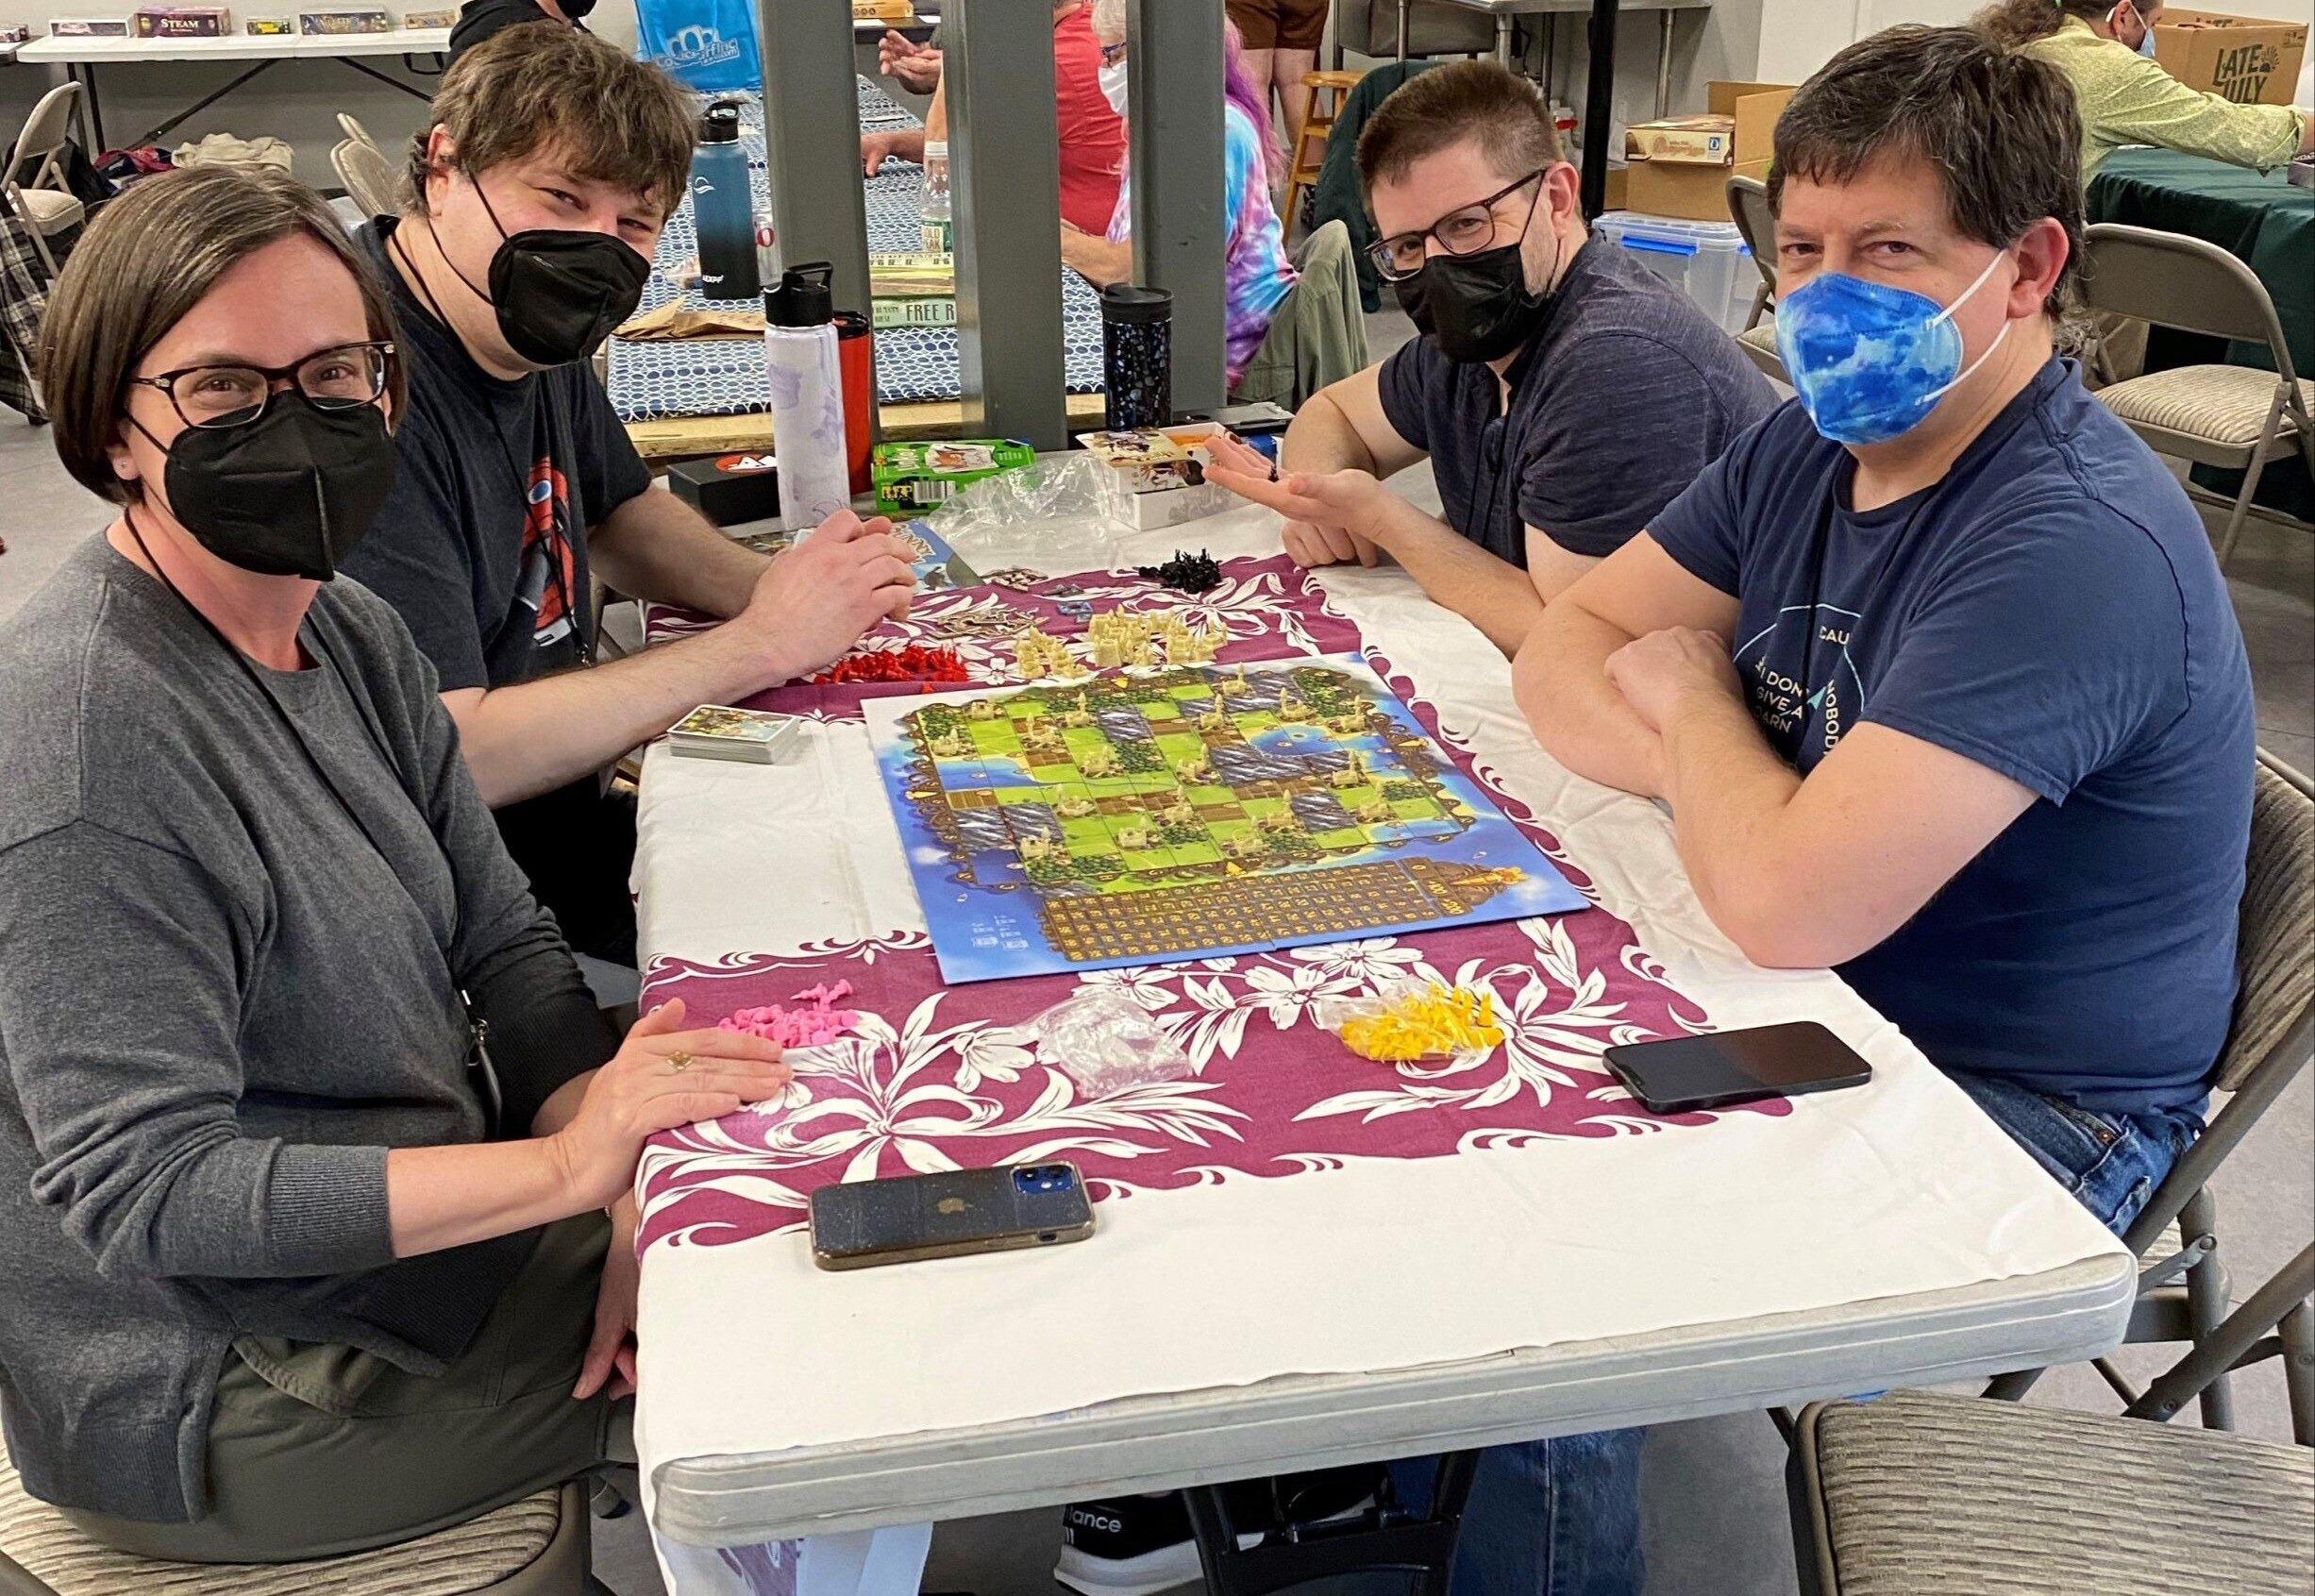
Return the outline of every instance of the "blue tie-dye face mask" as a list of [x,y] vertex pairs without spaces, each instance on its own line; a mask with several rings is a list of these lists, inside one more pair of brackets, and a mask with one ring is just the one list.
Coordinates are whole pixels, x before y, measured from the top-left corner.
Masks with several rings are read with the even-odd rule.
[[1820,435],[1844,444],[1861,445],[1888,442],[1921,423],[1944,395],[1976,370],[2005,338],[2009,324],[1967,370],[1962,369],[1963,342],[1953,321],[1954,312],[1982,287],[2005,257],[1998,253],[1980,276],[1951,306],[1943,307],[1921,294],[1836,272],[1822,272],[1775,303],[1777,347],[1790,382]]

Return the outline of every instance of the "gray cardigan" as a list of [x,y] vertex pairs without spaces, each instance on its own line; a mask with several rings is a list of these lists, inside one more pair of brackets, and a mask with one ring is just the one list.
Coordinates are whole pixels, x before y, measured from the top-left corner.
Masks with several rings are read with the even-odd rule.
[[237,1333],[351,1343],[424,1374],[458,1356],[535,1240],[535,1232],[398,1262],[391,1254],[385,1187],[386,1149],[478,1140],[485,1132],[450,968],[493,1025],[511,1134],[524,1134],[544,1097],[614,1048],[549,916],[535,904],[467,775],[431,672],[391,608],[350,580],[323,586],[305,621],[308,650],[336,663],[263,677],[361,821],[349,816],[256,685],[176,598],[97,538],[76,551],[0,635],[0,1417],[27,1489],[45,1500],[125,1517],[178,1521],[204,1511],[206,1438],[216,1377]]

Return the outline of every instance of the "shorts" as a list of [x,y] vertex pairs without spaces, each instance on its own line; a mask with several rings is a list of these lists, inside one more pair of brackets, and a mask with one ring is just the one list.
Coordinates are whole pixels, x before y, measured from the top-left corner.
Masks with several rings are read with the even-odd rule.
[[1331,0],[1227,0],[1228,18],[1238,26],[1244,47],[1258,50],[1282,49],[1317,51],[1323,39]]

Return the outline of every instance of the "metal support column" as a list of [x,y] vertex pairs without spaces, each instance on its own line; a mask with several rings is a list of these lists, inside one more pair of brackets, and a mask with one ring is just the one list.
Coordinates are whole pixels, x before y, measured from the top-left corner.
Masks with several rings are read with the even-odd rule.
[[[965,435],[1020,438],[1046,451],[1067,447],[1059,223],[1058,140],[1050,7],[1019,0],[948,0],[942,18],[956,260],[956,294]],[[849,67],[844,73],[847,95],[852,92]],[[856,192],[858,161],[849,169]]]
[[1129,0],[1129,44],[1132,229],[1136,281],[1172,293],[1172,395],[1177,412],[1214,409],[1227,401],[1224,332],[1225,163],[1221,6],[1169,0]]
[[1583,211],[1587,220],[1597,218],[1604,209],[1614,89],[1619,8],[1618,0],[1592,0],[1587,37],[1588,73],[1585,109],[1585,133],[1580,193]]
[[1675,33],[1675,12],[1668,7],[1660,12],[1660,25],[1656,81],[1655,116],[1661,120],[1669,114],[1672,60]]
[[764,75],[764,125],[769,194],[781,261],[790,265],[823,260],[832,262],[835,307],[868,313],[870,301],[850,9],[845,0],[758,0],[759,26]]

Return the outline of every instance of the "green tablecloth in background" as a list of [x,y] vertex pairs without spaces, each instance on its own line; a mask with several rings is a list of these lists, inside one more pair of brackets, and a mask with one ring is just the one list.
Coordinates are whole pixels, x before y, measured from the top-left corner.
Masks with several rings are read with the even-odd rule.
[[[2273,296],[2296,373],[2315,377],[2315,192],[2290,186],[2281,168],[2265,174],[2204,158],[2157,149],[2125,149],[2111,155],[2087,191],[2089,220],[2123,223],[2194,236],[2226,249],[2249,265]],[[2264,350],[2251,344],[2222,349],[2217,342],[2156,328],[2149,343],[2148,370],[2220,361],[2271,367]],[[2286,453],[2269,462],[2257,497],[2260,503],[2304,518],[2315,518],[2315,490],[2300,459]],[[2240,489],[2240,474],[2196,469],[2196,481],[2231,496]]]

